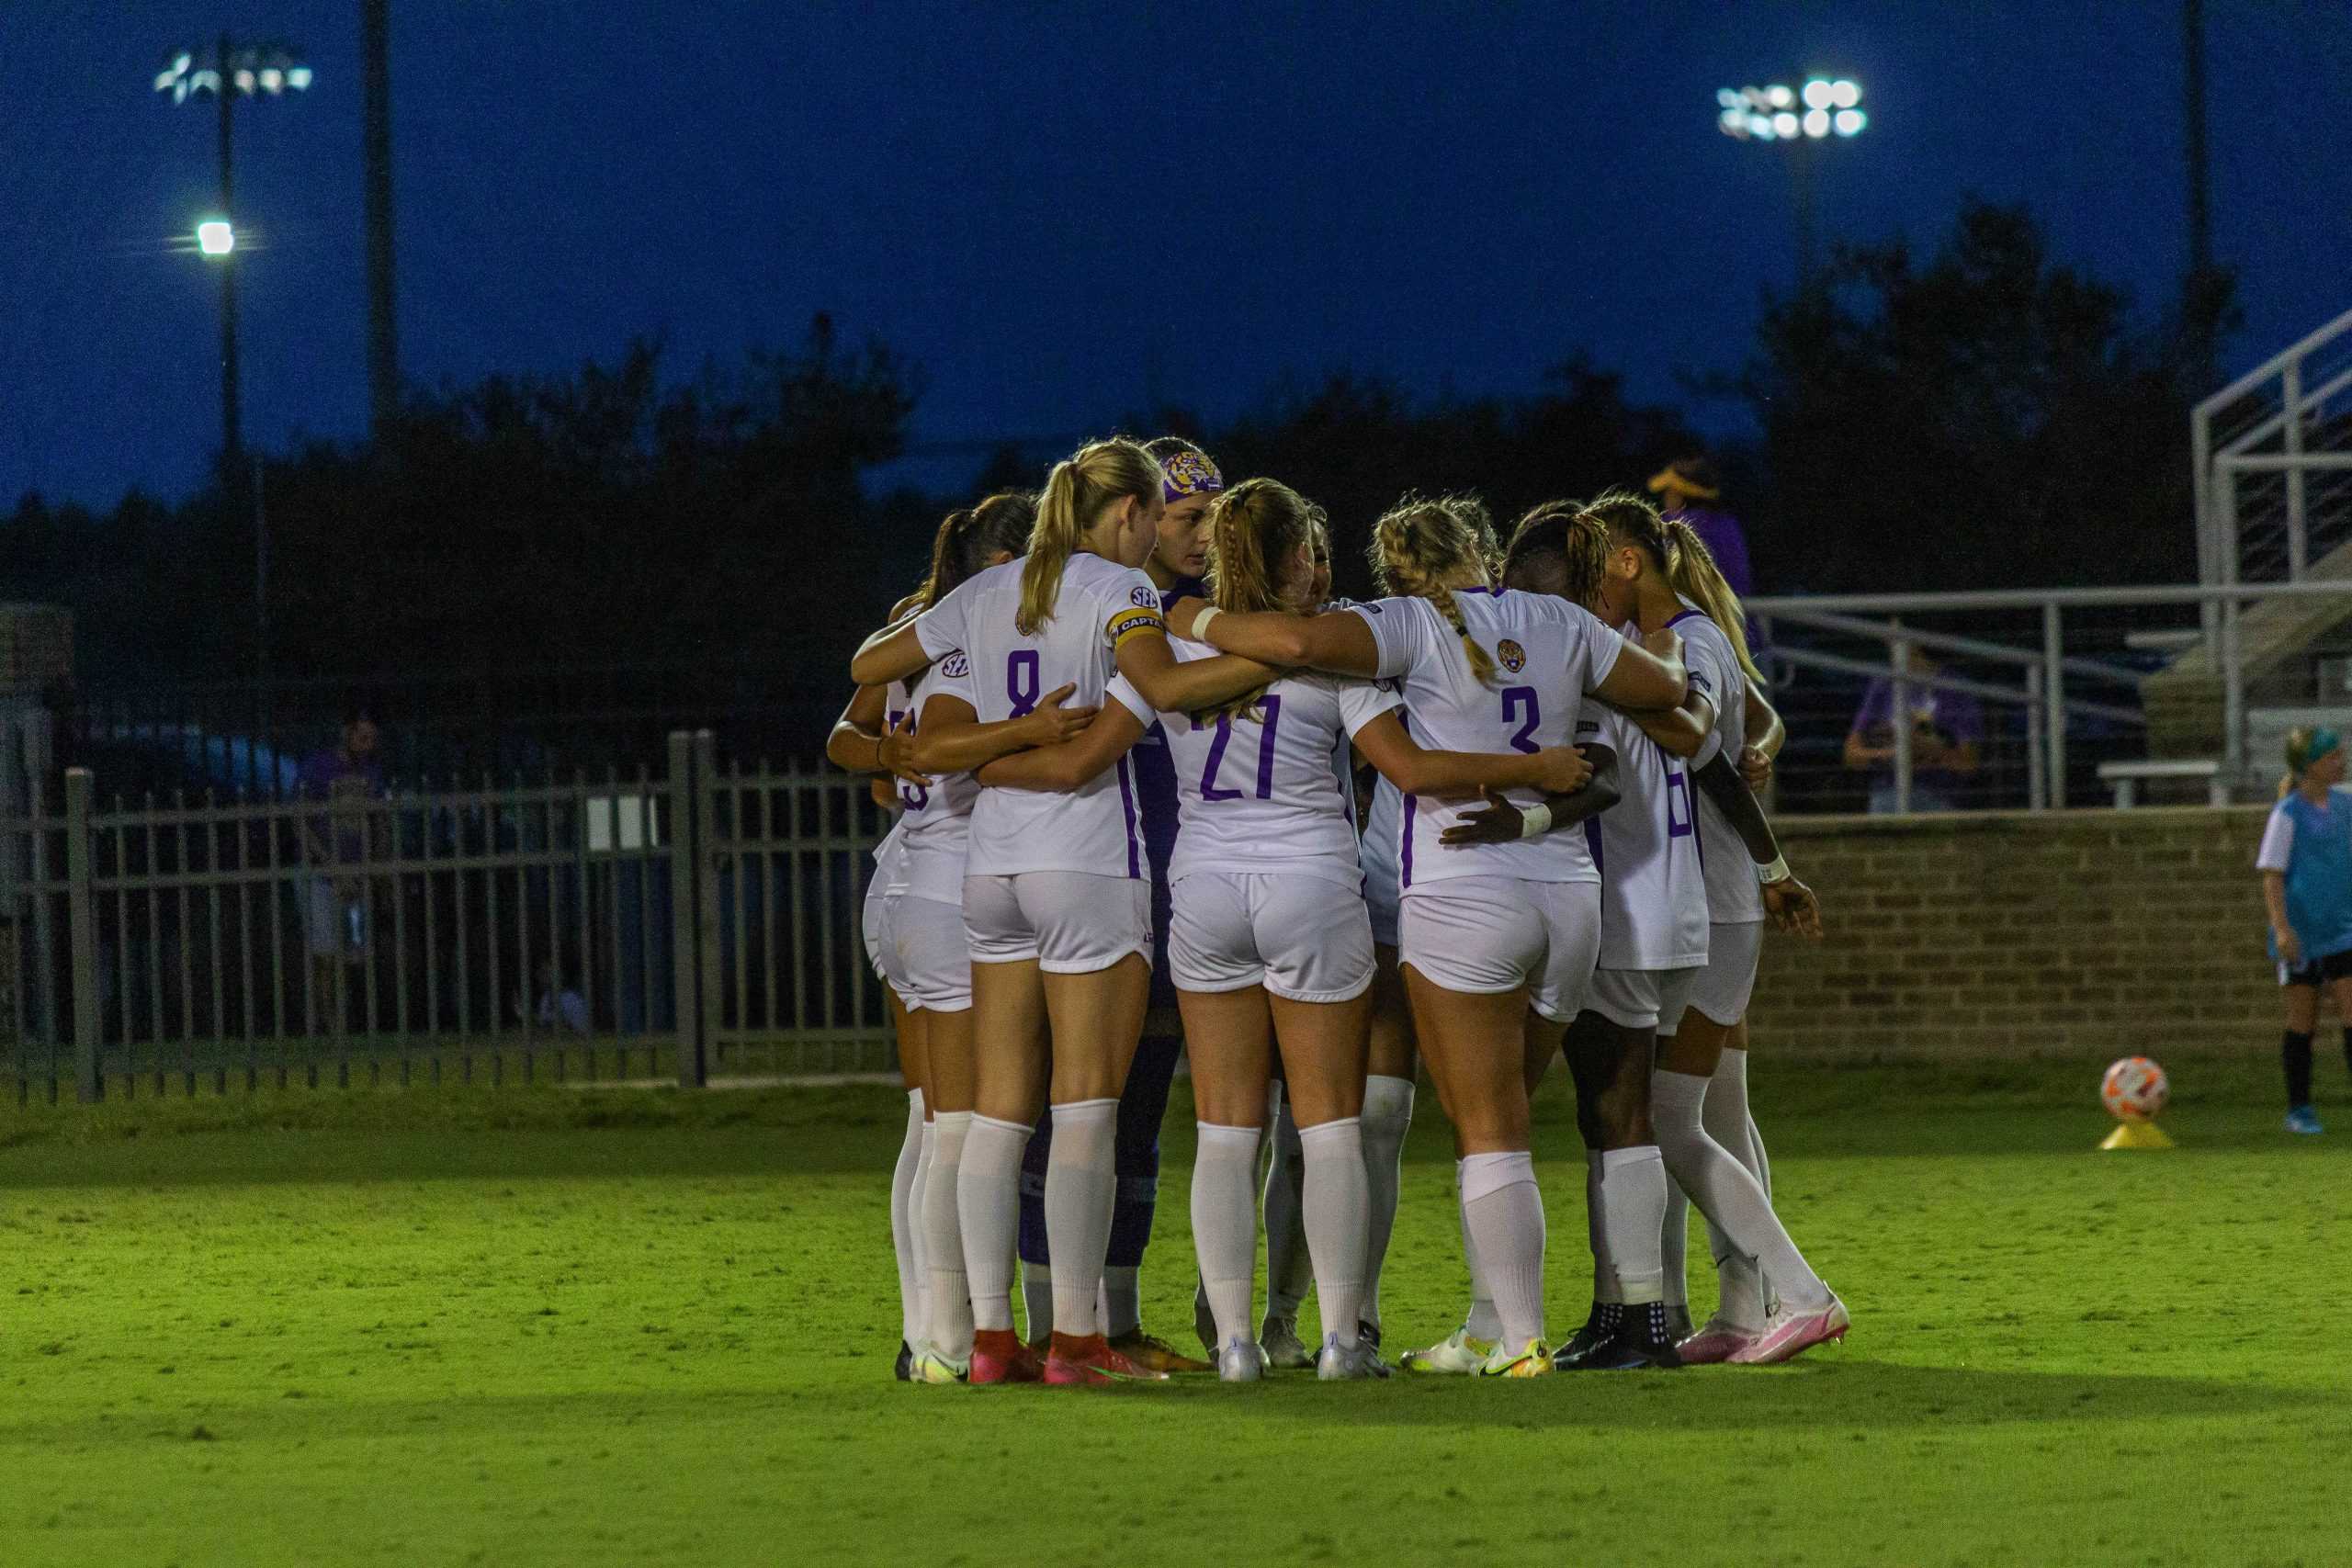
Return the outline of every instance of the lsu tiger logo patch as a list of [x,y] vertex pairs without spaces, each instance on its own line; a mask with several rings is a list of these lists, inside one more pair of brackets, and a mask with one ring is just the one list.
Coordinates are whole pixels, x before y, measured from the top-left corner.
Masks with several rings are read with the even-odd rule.
[[1515,640],[1505,638],[1498,642],[1497,649],[1498,660],[1504,669],[1510,673],[1518,673],[1524,668],[1526,660],[1524,650]]
[[940,668],[943,675],[948,678],[955,679],[966,677],[969,672],[969,662],[965,651],[956,650],[950,652],[941,662]]

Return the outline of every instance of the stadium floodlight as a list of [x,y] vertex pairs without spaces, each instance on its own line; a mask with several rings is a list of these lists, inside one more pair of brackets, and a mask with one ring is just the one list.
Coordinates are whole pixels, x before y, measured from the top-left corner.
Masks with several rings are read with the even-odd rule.
[[1851,79],[1811,73],[1794,89],[1785,82],[1717,90],[1718,127],[1724,135],[1744,141],[1792,143],[1792,175],[1796,186],[1796,224],[1800,277],[1813,273],[1813,208],[1810,145],[1834,137],[1850,140],[1867,127],[1868,116],[1860,108],[1862,88]]
[[239,97],[273,97],[307,91],[314,78],[311,70],[290,46],[276,41],[238,44],[225,33],[209,44],[174,50],[153,80],[153,89],[181,106],[208,92],[216,97],[220,192],[217,214],[197,226],[198,249],[219,265],[221,280],[222,453],[223,476],[232,486],[242,470],[241,412],[237,334],[237,238],[234,227],[232,132],[234,105]]

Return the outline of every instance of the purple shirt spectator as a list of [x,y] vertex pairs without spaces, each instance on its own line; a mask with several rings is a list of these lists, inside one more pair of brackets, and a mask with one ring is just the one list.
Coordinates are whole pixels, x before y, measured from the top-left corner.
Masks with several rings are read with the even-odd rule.
[[341,864],[358,864],[367,858],[366,810],[368,804],[382,799],[387,792],[386,776],[380,762],[374,756],[354,760],[339,746],[330,746],[312,754],[302,762],[299,775],[300,794],[305,798],[330,803],[329,817],[313,818],[311,830],[315,842],[326,839],[332,826],[334,862]]
[[[1949,748],[1981,748],[1985,734],[1983,709],[1976,697],[1963,692],[1929,688],[1915,681],[1908,684],[1909,724],[1915,735],[1928,733]],[[1891,748],[1894,739],[1892,681],[1883,675],[1871,681],[1853,721],[1852,731],[1868,749]],[[1954,809],[1974,769],[1926,766],[1914,761],[1912,809],[1918,810]],[[1892,760],[1879,760],[1871,768],[1873,811],[1890,810],[1895,771]]]

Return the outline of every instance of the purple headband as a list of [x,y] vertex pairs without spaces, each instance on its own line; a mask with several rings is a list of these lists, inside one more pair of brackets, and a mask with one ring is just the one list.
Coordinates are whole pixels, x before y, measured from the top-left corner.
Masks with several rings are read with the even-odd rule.
[[1161,461],[1163,475],[1163,502],[1172,502],[1191,496],[1220,492],[1225,487],[1219,470],[1203,455],[1193,450],[1180,450]]

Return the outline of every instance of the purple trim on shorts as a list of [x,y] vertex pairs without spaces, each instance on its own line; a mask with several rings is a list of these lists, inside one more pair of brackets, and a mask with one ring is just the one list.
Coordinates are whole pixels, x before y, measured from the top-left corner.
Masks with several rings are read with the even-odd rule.
[[1412,854],[1413,832],[1417,812],[1418,796],[1412,794],[1404,794],[1403,798],[1403,809],[1399,862],[1400,874],[1400,890],[1410,886],[1412,879]]
[[1603,872],[1602,842],[1600,826],[1598,815],[1586,818],[1584,824],[1585,837],[1597,874]]
[[1127,846],[1127,874],[1130,879],[1140,879],[1141,874],[1138,863],[1139,844],[1136,828],[1135,796],[1130,780],[1127,757],[1123,753],[1115,766],[1123,801],[1123,826],[1125,831]]

